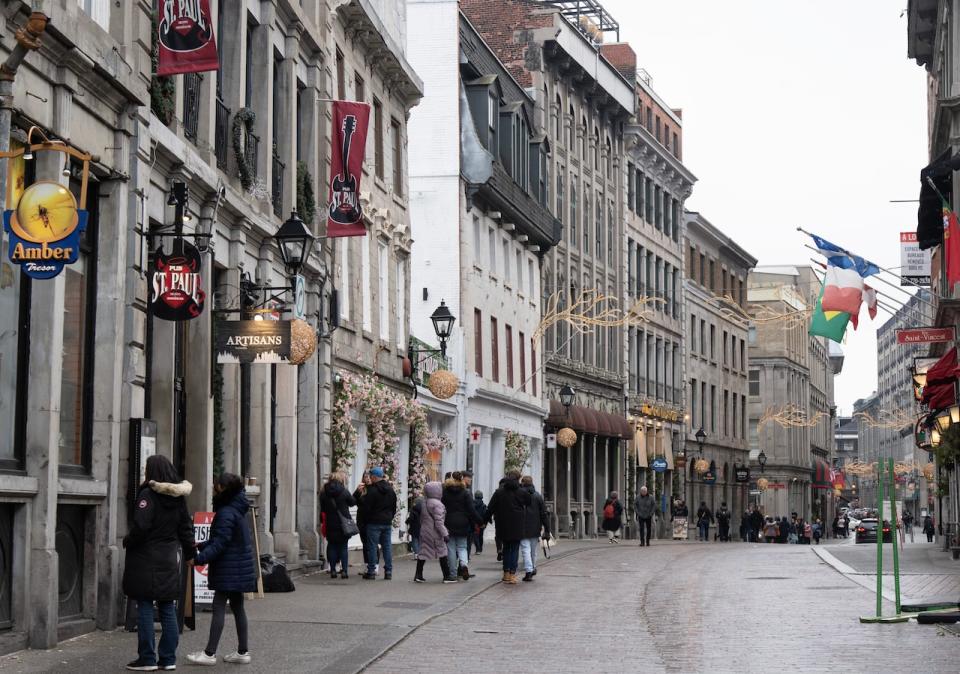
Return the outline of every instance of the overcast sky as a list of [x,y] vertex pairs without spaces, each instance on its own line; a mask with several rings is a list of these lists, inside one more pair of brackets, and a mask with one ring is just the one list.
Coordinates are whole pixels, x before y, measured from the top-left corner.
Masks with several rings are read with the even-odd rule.
[[[906,17],[899,17],[908,0],[734,0],[671,0],[667,1],[600,0],[621,26],[620,39],[631,43],[657,92],[669,106],[683,109],[684,162],[699,179],[686,208],[700,212],[759,259],[759,264],[809,264],[808,238],[794,230],[798,225],[887,267],[900,266],[898,232],[916,229],[916,203],[891,204],[890,199],[917,199],[920,170],[927,162],[926,82],[924,69],[907,57]],[[847,331],[844,372],[836,378],[836,400],[842,414],[850,414],[854,401],[876,389],[876,328],[890,315],[881,312],[873,325],[864,313],[859,332]],[[906,295],[880,283],[876,288],[901,300]]]

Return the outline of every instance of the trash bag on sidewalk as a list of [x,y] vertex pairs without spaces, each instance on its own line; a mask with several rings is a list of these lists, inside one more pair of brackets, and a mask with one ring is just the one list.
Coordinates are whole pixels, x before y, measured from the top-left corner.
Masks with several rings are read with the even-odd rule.
[[295,591],[295,587],[290,577],[287,569],[284,563],[272,555],[268,554],[260,555],[260,562],[264,592],[291,592]]

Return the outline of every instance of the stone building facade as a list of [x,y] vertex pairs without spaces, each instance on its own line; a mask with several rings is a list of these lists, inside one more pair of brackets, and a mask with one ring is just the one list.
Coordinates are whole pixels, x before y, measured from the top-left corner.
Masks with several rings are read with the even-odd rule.
[[[432,150],[411,160],[416,247],[413,285],[424,290],[415,300],[414,325],[424,333],[433,331],[428,318],[442,298],[457,318],[457,337],[447,351],[463,383],[459,429],[443,470],[472,469],[474,488],[490,495],[503,475],[508,432],[519,433],[531,454],[526,469],[541,484],[543,460],[543,377],[538,363],[543,343],[534,339],[541,318],[540,261],[560,238],[559,224],[546,205],[546,171],[551,142],[534,113],[535,101],[508,72],[452,0],[448,2],[414,2],[409,5],[411,59],[432,94],[414,114],[411,126],[415,145]],[[438,136],[437,128],[460,130]],[[468,437],[468,428],[480,434],[475,440]]]
[[[620,299],[623,290],[625,181],[623,126],[634,113],[634,87],[605,56],[606,46],[561,9],[531,0],[462,0],[462,11],[520,85],[534,98],[536,123],[547,132],[551,148],[545,173],[549,206],[563,225],[561,241],[544,259],[541,284],[544,299],[557,295],[561,307],[570,307],[585,290]],[[543,355],[546,372],[545,393],[550,405],[545,434],[567,425],[578,431],[578,441],[572,448],[549,448],[544,455],[543,491],[559,534],[573,536],[592,535],[597,531],[603,503],[609,491],[622,488],[625,452],[632,430],[626,425],[622,368],[622,331],[608,326],[581,334],[562,324],[547,332]],[[574,405],[567,415],[557,394],[565,383],[577,391]]]
[[[686,212],[683,246],[689,260],[684,285],[687,356],[685,369],[688,386],[686,392],[690,434],[687,441],[689,463],[686,469],[687,484],[684,496],[693,511],[703,500],[714,513],[723,502],[738,518],[749,503],[749,482],[736,482],[736,467],[749,465],[749,448],[747,435],[749,350],[747,346],[749,319],[746,308],[746,281],[757,260],[712,224],[700,213]],[[694,453],[711,463],[708,473],[699,474],[694,468]],[[705,437],[701,450],[696,436],[701,428]]]
[[[857,423],[857,444],[858,460],[863,463],[876,463],[881,456],[880,451],[881,438],[884,434],[878,426],[867,422],[868,418],[879,419],[882,412],[881,397],[876,391],[868,396],[857,400],[854,405],[854,413]],[[868,475],[849,478],[852,484],[856,486],[855,495],[859,500],[859,504],[865,507],[875,507],[877,500],[877,488],[876,479]]]

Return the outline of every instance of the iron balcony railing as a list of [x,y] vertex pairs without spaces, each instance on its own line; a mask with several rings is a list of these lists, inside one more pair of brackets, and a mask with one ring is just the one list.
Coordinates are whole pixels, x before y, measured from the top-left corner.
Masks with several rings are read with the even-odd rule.
[[200,73],[189,73],[184,76],[184,111],[183,115],[184,133],[187,138],[195,142],[197,141],[198,126],[200,109],[200,90],[203,77]]
[[284,179],[285,165],[280,160],[279,156],[274,151],[272,162],[272,202],[274,214],[278,217],[283,217],[283,199]]

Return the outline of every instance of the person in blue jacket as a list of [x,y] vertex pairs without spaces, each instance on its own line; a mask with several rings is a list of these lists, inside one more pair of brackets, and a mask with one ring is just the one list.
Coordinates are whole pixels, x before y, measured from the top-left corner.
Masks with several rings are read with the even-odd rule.
[[230,473],[223,473],[214,487],[213,507],[215,512],[209,539],[200,545],[200,549],[193,562],[198,565],[208,564],[208,586],[214,591],[213,612],[207,648],[187,656],[189,663],[200,665],[217,665],[216,652],[224,626],[226,605],[228,600],[235,619],[238,637],[237,651],[224,656],[225,663],[247,664],[252,661],[248,648],[248,625],[244,605],[244,593],[256,590],[256,577],[251,537],[246,521],[246,516],[249,506],[241,477]]

